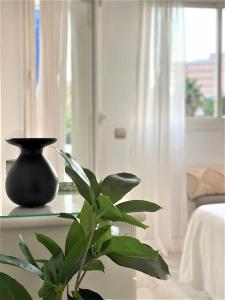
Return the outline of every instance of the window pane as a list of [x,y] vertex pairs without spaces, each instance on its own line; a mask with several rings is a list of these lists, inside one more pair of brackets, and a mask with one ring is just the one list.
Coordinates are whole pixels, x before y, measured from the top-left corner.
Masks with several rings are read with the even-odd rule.
[[186,30],[185,39],[186,44],[185,48],[186,52],[186,115],[190,117],[213,117],[215,108],[216,86],[216,9],[200,8],[185,8],[185,26]]
[[223,23],[222,28],[222,92],[223,114],[225,117],[225,9],[223,9],[222,19]]

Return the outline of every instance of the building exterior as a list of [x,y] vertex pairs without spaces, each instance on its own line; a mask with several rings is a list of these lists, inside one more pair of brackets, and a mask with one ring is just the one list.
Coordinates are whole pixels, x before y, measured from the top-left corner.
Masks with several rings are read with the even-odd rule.
[[[186,77],[190,79],[194,79],[197,80],[197,84],[201,89],[201,91],[205,97],[206,98],[213,98],[215,97],[216,89],[216,56],[215,54],[211,54],[208,60],[197,60],[190,62],[189,61],[186,65]],[[225,92],[225,54],[223,54],[222,61],[223,61],[222,66],[222,87],[223,95]]]

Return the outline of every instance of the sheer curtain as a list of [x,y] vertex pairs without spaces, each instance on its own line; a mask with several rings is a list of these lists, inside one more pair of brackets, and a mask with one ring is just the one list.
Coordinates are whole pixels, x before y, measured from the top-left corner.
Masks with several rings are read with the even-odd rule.
[[[34,137],[53,136],[57,137],[59,141],[58,146],[64,148],[64,129],[65,125],[64,116],[64,110],[66,98],[66,69],[67,5],[68,1],[62,0],[53,1],[49,0],[40,0],[41,12],[41,63],[39,92],[36,98],[35,93],[36,86],[35,71],[35,56],[35,27],[34,0],[24,1],[11,0],[13,1],[0,1],[0,67],[0,133],[1,140],[0,145],[0,186],[1,180],[5,175],[5,170],[6,160],[16,158],[18,154],[18,150],[5,142],[5,138],[14,137]],[[55,151],[51,150],[50,158],[58,172],[63,169],[63,161],[57,158]]]
[[[150,219],[151,230],[154,234],[154,239],[156,243],[156,247],[166,254],[169,251],[176,251],[180,248],[186,225],[185,166],[184,152],[185,148],[185,109],[184,94],[185,88],[184,55],[183,8],[174,1],[146,1],[142,2],[142,9],[140,43],[138,70],[138,82],[133,125],[134,138],[133,157],[136,173],[142,177],[142,196],[147,199],[160,204],[164,208],[153,216],[154,220]],[[150,231],[147,231],[145,238],[152,239]]]
[[[58,140],[57,147],[64,148],[65,140],[65,116],[66,94],[66,72],[67,50],[67,19],[68,11],[67,9],[68,1],[62,0],[53,1],[49,0],[41,0],[40,5],[41,16],[40,49],[40,78],[39,93],[37,99],[37,111],[35,112],[37,117],[36,134],[37,136],[46,137],[56,137]],[[63,173],[63,162],[55,151],[50,150],[48,153],[49,158],[56,168],[58,174],[62,177]]]
[[96,76],[96,69],[93,74],[93,31],[94,33],[93,24],[93,8],[96,4],[89,1],[72,1],[70,6],[71,10],[71,54],[72,76],[72,114],[73,118],[72,139],[72,155],[77,158],[82,165],[93,169],[93,158],[94,130],[93,117],[94,113],[93,94],[94,90],[93,89],[94,76]]

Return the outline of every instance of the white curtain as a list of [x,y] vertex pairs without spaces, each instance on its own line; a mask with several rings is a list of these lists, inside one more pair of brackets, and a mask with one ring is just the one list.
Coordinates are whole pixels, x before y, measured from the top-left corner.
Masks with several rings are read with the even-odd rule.
[[[93,103],[93,32],[92,11],[95,4],[88,1],[72,1],[70,6],[71,10],[71,51],[72,79],[71,83],[72,97],[72,114],[73,118],[72,139],[72,155],[77,158],[82,165],[86,167],[93,168],[93,146],[94,142],[93,114],[94,112]],[[96,69],[95,71],[95,77],[96,75]]]
[[[36,136],[47,137],[55,137],[59,140],[56,145],[60,148],[64,149],[65,139],[65,116],[66,94],[66,72],[67,50],[67,6],[68,2],[64,0],[50,1],[52,0],[42,0],[40,3],[41,18],[40,49],[40,79],[39,92],[37,102],[37,117]],[[62,178],[63,170],[63,160],[59,159],[59,155],[53,150],[48,151],[49,158],[56,168],[57,172]]]
[[34,64],[35,64],[34,58],[35,56],[32,35],[34,31],[34,4],[32,0],[28,1],[0,1],[0,61],[0,135],[1,139],[0,146],[0,179],[6,175],[5,172],[6,160],[15,159],[19,150],[5,142],[5,138],[16,137],[22,137],[30,135],[27,130],[29,122],[31,128],[30,120],[28,116],[28,111],[30,111],[32,103],[35,79],[33,79]]
[[135,105],[133,127],[134,137],[133,158],[135,162],[135,172],[142,177],[142,196],[151,201],[158,203],[164,208],[159,212],[154,214],[154,220],[150,218],[151,230],[146,232],[145,238],[152,239],[150,232],[154,232],[154,239],[156,243],[156,247],[166,254],[169,251],[176,251],[180,248],[186,225],[185,162],[184,152],[185,148],[185,110],[184,93],[185,87],[184,52],[183,7],[170,0],[164,1],[143,1],[141,23],[140,46],[138,73],[137,99]]

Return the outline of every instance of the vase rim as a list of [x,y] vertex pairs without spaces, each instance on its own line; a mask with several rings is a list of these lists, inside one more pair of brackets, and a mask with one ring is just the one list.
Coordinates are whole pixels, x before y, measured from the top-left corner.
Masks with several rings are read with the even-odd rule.
[[38,148],[42,148],[53,143],[57,141],[57,139],[55,138],[9,138],[5,140],[10,144],[24,148],[32,148],[30,149]]

